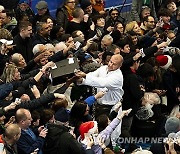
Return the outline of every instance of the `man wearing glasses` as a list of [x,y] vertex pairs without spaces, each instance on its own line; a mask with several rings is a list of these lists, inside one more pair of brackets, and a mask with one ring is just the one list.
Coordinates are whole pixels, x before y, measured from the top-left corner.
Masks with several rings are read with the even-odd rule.
[[74,9],[76,4],[75,0],[65,0],[64,5],[60,8],[57,9],[56,14],[56,18],[57,24],[61,26],[61,28],[62,26],[65,31],[66,29],[68,21],[71,21],[73,18],[72,13]]
[[140,27],[143,32],[143,34],[145,34],[151,30],[153,30],[155,27],[155,21],[153,17],[152,16],[148,16],[144,18],[143,17],[143,22],[142,22]]
[[113,30],[116,23],[120,22],[121,23],[125,23],[125,19],[121,17],[118,9],[116,8],[112,8],[109,12],[109,14],[107,18],[106,17],[105,29],[109,30],[107,31]]
[[35,22],[40,21],[41,21],[44,16],[51,16],[48,9],[48,5],[46,1],[40,1],[36,4],[37,14],[35,16]]

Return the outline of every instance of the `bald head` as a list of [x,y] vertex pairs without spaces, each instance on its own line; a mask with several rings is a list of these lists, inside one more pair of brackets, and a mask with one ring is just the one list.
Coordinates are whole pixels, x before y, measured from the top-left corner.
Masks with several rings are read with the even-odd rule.
[[108,64],[108,71],[114,71],[118,69],[122,66],[123,61],[123,57],[119,54],[115,54],[117,55],[113,55],[110,60]]
[[22,121],[27,119],[27,113],[30,113],[29,110],[22,108],[21,108],[17,110],[16,113],[15,117],[18,124],[21,120]]

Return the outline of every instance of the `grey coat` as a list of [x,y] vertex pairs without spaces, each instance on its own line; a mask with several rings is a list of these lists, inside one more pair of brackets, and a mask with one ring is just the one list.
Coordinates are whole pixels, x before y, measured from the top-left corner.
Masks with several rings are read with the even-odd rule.
[[[140,22],[140,16],[143,4],[143,0],[132,0],[131,15],[131,20],[134,21]],[[156,20],[157,20],[157,16],[155,11],[154,0],[150,0],[150,2],[149,6],[151,10],[151,14],[155,19]]]
[[68,14],[67,10],[63,5],[63,7],[58,9],[56,13],[56,19],[57,25],[61,25],[59,26],[63,27],[64,31],[66,29],[68,21]]

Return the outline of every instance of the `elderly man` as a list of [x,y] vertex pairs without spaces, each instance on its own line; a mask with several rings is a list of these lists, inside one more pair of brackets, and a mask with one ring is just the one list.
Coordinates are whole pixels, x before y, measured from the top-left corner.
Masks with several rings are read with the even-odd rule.
[[101,91],[103,91],[107,93],[101,98],[98,101],[96,113],[98,115],[105,114],[109,114],[109,113],[113,106],[121,100],[124,92],[122,88],[123,84],[123,76],[121,71],[120,68],[121,67],[123,62],[123,58],[121,55],[117,54],[112,56],[108,64],[109,65],[102,66],[98,69],[96,71],[85,74],[84,72],[80,72],[76,73],[76,76],[81,78],[77,81],[80,82],[82,84],[91,86],[96,87],[98,92]]

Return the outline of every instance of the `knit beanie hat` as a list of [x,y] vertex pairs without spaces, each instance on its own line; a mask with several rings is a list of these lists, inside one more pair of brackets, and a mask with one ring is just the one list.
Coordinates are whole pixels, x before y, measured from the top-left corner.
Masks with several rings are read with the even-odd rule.
[[80,136],[81,134],[81,138],[83,141],[85,137],[85,133],[92,134],[94,134],[98,128],[97,123],[96,121],[90,121],[88,122],[82,123],[79,128]]
[[156,57],[156,61],[157,61],[161,68],[166,69],[168,69],[172,63],[172,58],[168,55],[160,55]]
[[82,0],[81,4],[81,8],[84,10],[85,9],[92,4],[91,3],[89,0]]
[[169,117],[171,118],[168,118],[165,124],[165,129],[167,134],[175,132],[173,133],[175,133],[179,131],[180,129],[180,120],[178,118],[174,117]]
[[10,83],[6,83],[1,85],[0,86],[0,100],[1,100],[8,96],[9,94],[13,89],[13,85]]

